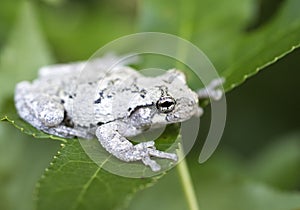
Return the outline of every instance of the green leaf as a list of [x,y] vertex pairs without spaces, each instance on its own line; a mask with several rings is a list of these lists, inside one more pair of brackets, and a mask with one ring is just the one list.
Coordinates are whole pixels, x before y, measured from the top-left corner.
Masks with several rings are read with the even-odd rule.
[[208,56],[219,72],[223,71],[226,66],[230,66],[232,54],[237,41],[244,33],[243,31],[254,14],[255,1],[251,0],[245,0],[241,1],[237,0],[222,1],[214,0],[203,0],[199,1],[195,0],[186,0],[188,1],[178,0],[173,1],[171,0],[164,1],[154,0],[155,1],[146,0],[141,3],[141,15],[139,23],[139,31],[158,31],[175,34],[188,40],[197,46]]
[[282,57],[299,47],[300,43],[300,15],[296,8],[299,8],[300,2],[296,0],[289,0],[285,1],[279,11],[271,21],[257,29],[253,31],[246,31],[246,29],[256,13],[255,9],[257,5],[256,1],[250,0],[241,1],[239,0],[221,1],[215,0],[207,0],[197,1],[191,0],[185,1],[179,0],[162,2],[157,0],[151,1],[146,0],[141,3],[141,15],[139,25],[140,31],[160,31],[177,35],[182,36],[196,45],[207,54],[217,69],[220,75],[226,78],[225,90],[228,91],[245,81],[245,79],[255,74],[260,70],[275,62]]
[[78,141],[74,139],[69,141],[65,144],[63,144],[61,149],[55,157],[53,161],[41,180],[38,187],[37,202],[37,209],[66,209],[99,209],[100,207],[103,209],[109,209],[124,208],[129,200],[134,194],[136,192],[147,187],[156,181],[157,178],[149,178],[133,179],[121,177],[110,173],[103,170],[88,157]]
[[268,23],[262,27],[257,29],[254,31],[244,35],[238,42],[234,53],[233,54],[232,64],[225,69],[221,74],[227,78],[226,89],[231,89],[245,81],[249,77],[255,74],[262,69],[275,62],[300,46],[300,13],[294,8],[299,8],[300,2],[296,0],[286,0],[274,18]]
[[41,141],[37,141],[29,136],[25,135],[20,132],[16,132],[15,128],[8,124],[1,123],[0,126],[0,189],[0,210],[11,210],[15,209],[30,210],[34,209],[33,195],[37,181],[38,181],[59,147],[57,142],[49,140]]

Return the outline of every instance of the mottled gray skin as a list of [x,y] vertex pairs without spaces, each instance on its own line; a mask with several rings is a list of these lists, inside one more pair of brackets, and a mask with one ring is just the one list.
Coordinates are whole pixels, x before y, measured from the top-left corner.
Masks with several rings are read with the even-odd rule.
[[158,171],[162,168],[150,156],[178,161],[176,154],[168,153],[157,150],[154,145],[154,141],[144,142],[134,145],[125,137],[135,136],[147,130],[160,127],[167,124],[185,121],[194,116],[200,116],[203,112],[202,108],[198,106],[198,98],[205,98],[210,97],[216,100],[221,98],[223,92],[214,89],[223,83],[222,79],[215,80],[205,89],[194,92],[187,86],[184,75],[179,70],[169,70],[165,74],[155,77],[146,77],[129,67],[120,65],[110,69],[105,57],[87,63],[81,62],[43,67],[39,72],[39,77],[31,83],[24,81],[17,84],[15,91],[15,104],[20,117],[38,129],[50,134],[67,138],[77,137],[90,139],[96,136],[103,147],[110,153],[119,159],[127,162],[140,160],[154,171]]

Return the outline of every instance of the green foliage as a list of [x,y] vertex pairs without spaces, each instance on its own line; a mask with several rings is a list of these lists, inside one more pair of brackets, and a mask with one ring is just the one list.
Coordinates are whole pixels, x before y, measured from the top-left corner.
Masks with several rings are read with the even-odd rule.
[[140,31],[159,31],[173,33],[187,39],[196,45],[205,52],[215,66],[221,76],[226,78],[225,88],[227,91],[242,83],[247,78],[255,74],[260,70],[273,63],[283,56],[299,47],[300,19],[298,11],[293,8],[299,7],[299,1],[295,0],[287,0],[275,17],[266,24],[252,31],[245,31],[256,13],[257,2],[250,0],[241,1],[239,0],[221,1],[216,0],[194,1],[195,0],[183,1],[179,0],[173,1],[170,0],[162,2],[157,0],[154,1],[146,1],[142,3],[141,10],[142,10],[139,25]]
[[[25,79],[29,80],[35,77],[37,72],[36,71],[37,68],[43,65],[48,64],[53,61],[50,51],[45,43],[44,38],[40,31],[35,15],[33,6],[29,3],[24,3],[19,9],[19,16],[14,28],[9,37],[8,42],[1,51],[0,60],[0,67],[1,75],[0,79],[1,89],[1,93],[0,108],[2,108],[3,104],[7,102],[3,98],[12,98],[14,87],[17,82]],[[10,109],[9,104],[5,104],[5,108]]]
[[[80,145],[79,140],[72,140],[62,145],[62,148],[58,152],[50,166],[44,174],[38,185],[37,192],[37,209],[96,209],[100,207],[104,209],[111,209],[124,208],[131,197],[138,191],[150,186],[157,178],[134,179],[121,177],[110,173],[104,170],[90,159]],[[55,187],[52,186],[55,182]]]
[[[45,134],[37,130],[20,119],[13,105],[13,90],[16,82],[23,80],[31,80],[36,77],[38,67],[54,62],[52,54],[48,48],[44,35],[54,47],[53,51],[60,60],[82,59],[100,46],[92,47],[95,43],[102,44],[127,33],[135,32],[132,24],[135,17],[139,31],[157,31],[171,33],[187,39],[196,45],[206,53],[216,67],[220,75],[226,78],[225,89],[228,91],[242,83],[249,77],[296,49],[300,44],[300,16],[298,10],[300,3],[296,0],[286,0],[268,22],[255,29],[246,30],[257,14],[257,2],[252,0],[241,1],[237,0],[222,1],[212,0],[144,1],[138,2],[138,13],[136,17],[131,14],[133,1],[127,4],[122,1],[113,4],[88,2],[89,8],[84,8],[84,3],[79,1],[74,3],[67,1],[47,1],[37,4],[19,1],[12,5],[8,3],[3,5],[15,9],[18,18],[1,53],[0,61],[1,84],[0,107],[1,119],[9,122],[24,133],[28,134],[40,139],[50,138],[62,142],[61,147],[39,182],[35,195],[37,209],[124,209],[132,197],[139,191],[147,188],[159,180],[159,184],[139,194],[131,205],[129,209],[153,209],[153,204],[158,209],[188,209],[183,193],[178,181],[178,174],[174,171],[156,178],[133,179],[116,176],[107,172],[93,162],[85,153],[77,140],[69,140]],[[295,209],[300,207],[300,193],[286,191],[296,186],[299,175],[299,135],[297,134],[264,151],[253,160],[249,161],[246,167],[238,161],[241,157],[232,155],[216,156],[208,165],[200,168],[195,165],[190,165],[197,196],[203,209]],[[0,184],[7,183],[0,191],[0,209],[32,209],[33,204],[27,195],[17,204],[11,205],[14,196],[22,197],[22,191],[30,195],[35,183],[58,146],[56,141],[44,141],[44,145],[40,145],[29,137],[15,132],[6,126],[1,125],[0,156]],[[157,145],[165,150],[176,138],[177,134],[167,131]],[[21,178],[28,177],[28,186],[22,185]],[[24,150],[22,158],[16,155]],[[41,21],[43,28],[39,27],[37,20]],[[13,173],[20,173],[23,175],[14,177]],[[25,190],[18,190],[18,186],[23,186]],[[12,22],[16,18],[12,17],[8,22]],[[15,158],[24,159],[23,163]],[[191,81],[192,86],[198,85]],[[41,34],[42,28],[46,34]],[[7,35],[0,33],[3,38]],[[170,192],[179,192],[174,195]]]

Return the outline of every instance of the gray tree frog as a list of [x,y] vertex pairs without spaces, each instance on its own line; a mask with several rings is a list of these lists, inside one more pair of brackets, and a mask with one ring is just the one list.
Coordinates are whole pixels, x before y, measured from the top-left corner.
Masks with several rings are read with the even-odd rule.
[[[157,150],[153,141],[141,142],[135,145],[127,139],[142,133],[150,129],[157,128],[168,124],[186,121],[193,116],[201,116],[203,112],[202,108],[198,106],[198,99],[209,98],[219,100],[222,96],[222,91],[216,88],[223,84],[223,79],[215,79],[204,89],[194,92],[187,86],[184,74],[176,69],[169,70],[163,75],[152,77],[146,77],[125,64],[118,65],[108,71],[106,70],[108,65],[112,60],[104,57],[90,61],[87,66],[84,62],[46,66],[40,69],[38,78],[31,83],[26,81],[18,83],[15,90],[15,105],[21,118],[43,132],[66,138],[78,137],[88,139],[96,137],[100,143],[110,154],[123,161],[141,161],[145,165],[150,167],[152,171],[160,171],[161,167],[152,157],[167,159],[177,162],[177,155]],[[88,68],[89,72],[93,72],[85,79],[79,79],[86,76],[80,73],[83,68]]]

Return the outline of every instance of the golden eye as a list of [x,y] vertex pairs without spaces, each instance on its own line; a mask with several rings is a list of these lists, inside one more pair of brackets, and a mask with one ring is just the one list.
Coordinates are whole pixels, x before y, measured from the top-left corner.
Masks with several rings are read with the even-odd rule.
[[159,111],[163,113],[168,113],[174,110],[176,102],[175,99],[170,96],[164,96],[162,97],[157,101],[156,106]]

